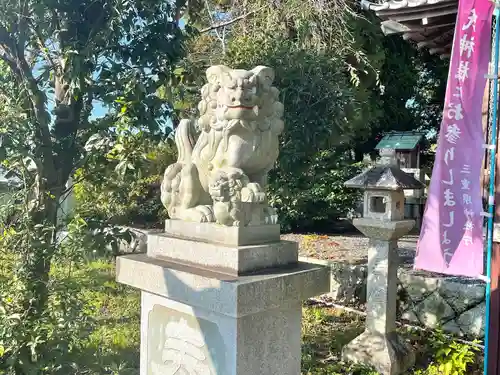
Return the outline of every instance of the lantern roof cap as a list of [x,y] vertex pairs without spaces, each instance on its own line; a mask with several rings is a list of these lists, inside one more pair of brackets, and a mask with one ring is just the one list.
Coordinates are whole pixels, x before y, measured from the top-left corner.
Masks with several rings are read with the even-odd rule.
[[423,183],[404,171],[400,169],[396,158],[394,149],[380,149],[381,158],[380,161],[373,167],[363,172],[344,183],[346,187],[363,189],[368,190],[390,190],[395,191],[409,189],[421,189],[425,187]]

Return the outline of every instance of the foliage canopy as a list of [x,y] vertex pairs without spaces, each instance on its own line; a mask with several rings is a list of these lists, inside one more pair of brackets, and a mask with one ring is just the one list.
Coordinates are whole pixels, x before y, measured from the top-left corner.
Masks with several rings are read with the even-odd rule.
[[[48,309],[55,294],[51,272],[52,264],[61,260],[61,245],[57,234],[63,224],[58,217],[59,200],[71,186],[66,186],[69,177],[82,167],[99,166],[91,163],[106,146],[110,136],[116,138],[116,128],[145,133],[152,137],[163,137],[168,131],[166,124],[173,107],[156,94],[161,81],[172,75],[174,63],[183,53],[183,43],[191,28],[179,29],[178,18],[183,6],[183,1],[129,0],[0,0],[0,96],[3,104],[0,120],[0,161],[9,174],[20,181],[21,190],[10,221],[3,224],[6,234],[1,240],[2,253],[14,254],[11,297],[0,302],[0,326],[13,328],[0,338],[3,349],[0,367],[6,366],[10,373],[20,374],[69,373],[51,360],[53,338],[50,323],[56,323],[58,314],[71,307],[59,303],[54,310]],[[108,113],[103,117],[96,117],[95,109],[104,107]],[[119,166],[125,171],[130,166],[125,156]],[[14,326],[9,323],[14,316],[21,317]],[[76,220],[76,228],[86,225]],[[35,331],[38,335],[34,343],[32,335]]]
[[222,63],[234,67],[251,68],[257,65],[268,65],[276,70],[276,85],[281,91],[281,100],[285,105],[285,131],[282,138],[280,157],[276,168],[270,175],[270,197],[280,210],[281,220],[285,229],[310,230],[315,223],[336,220],[354,208],[358,193],[343,189],[341,179],[347,179],[360,169],[353,164],[361,162],[365,153],[374,156],[374,147],[383,133],[392,130],[428,130],[438,127],[440,112],[428,105],[442,101],[446,76],[446,65],[418,51],[399,36],[387,37],[382,34],[378,20],[370,13],[363,12],[350,2],[344,1],[285,0],[272,2],[236,0],[226,1],[204,0],[204,10],[194,19],[188,19],[202,32],[190,40],[188,53],[178,69],[181,84],[166,96],[177,102],[175,118],[194,116],[200,87],[204,78],[203,71],[209,65]]

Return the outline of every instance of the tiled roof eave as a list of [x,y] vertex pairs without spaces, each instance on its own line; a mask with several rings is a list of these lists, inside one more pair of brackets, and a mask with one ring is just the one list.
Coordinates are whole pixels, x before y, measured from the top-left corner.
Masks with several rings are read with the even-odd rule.
[[[418,48],[428,48],[431,53],[438,54],[443,58],[449,57],[451,50],[450,37],[452,41],[456,15],[458,8],[458,0],[389,0],[382,3],[375,3],[364,0],[361,0],[361,5],[364,9],[368,9],[375,12],[382,22],[381,27],[385,35],[396,34],[401,34],[406,40],[410,40],[416,42]],[[435,36],[437,34],[444,35],[440,38]]]
[[409,8],[416,8],[431,5],[443,3],[448,2],[453,2],[453,0],[392,0],[386,1],[382,3],[378,3],[362,0],[362,5],[365,9],[369,9],[377,12],[385,10],[395,10]]

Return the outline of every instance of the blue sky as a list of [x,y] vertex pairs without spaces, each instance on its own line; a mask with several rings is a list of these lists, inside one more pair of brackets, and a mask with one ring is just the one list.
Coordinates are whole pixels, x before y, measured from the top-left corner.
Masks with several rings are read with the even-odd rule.
[[93,110],[91,115],[91,119],[102,117],[107,113],[107,109],[99,102],[95,102],[94,105]]

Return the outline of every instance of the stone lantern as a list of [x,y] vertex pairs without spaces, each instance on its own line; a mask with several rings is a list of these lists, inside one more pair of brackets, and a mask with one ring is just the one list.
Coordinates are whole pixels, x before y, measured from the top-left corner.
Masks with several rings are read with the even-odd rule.
[[395,151],[391,149],[384,149],[380,151],[382,157],[377,165],[346,182],[345,186],[364,190],[364,213],[363,218],[354,219],[353,224],[365,235],[369,238],[367,294],[367,314],[365,331],[342,350],[344,360],[373,366],[382,375],[402,374],[414,364],[415,358],[410,346],[396,333],[397,275],[398,263],[397,240],[408,233],[415,226],[415,220],[404,220],[404,189],[422,189],[422,183],[400,169],[396,158]]

